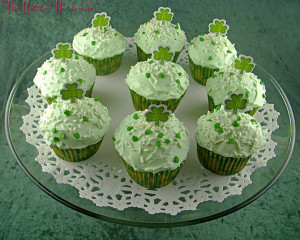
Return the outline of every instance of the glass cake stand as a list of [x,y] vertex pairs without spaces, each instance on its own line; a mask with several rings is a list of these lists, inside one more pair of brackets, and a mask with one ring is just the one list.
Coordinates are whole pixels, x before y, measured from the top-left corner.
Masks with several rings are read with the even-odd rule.
[[[121,211],[111,207],[97,207],[92,201],[79,197],[78,190],[70,185],[62,184],[58,184],[52,175],[43,172],[40,164],[35,159],[38,153],[36,148],[30,144],[26,142],[25,136],[20,129],[23,123],[22,116],[26,115],[29,111],[29,107],[25,100],[28,97],[27,88],[33,85],[33,79],[36,73],[36,69],[41,66],[44,61],[50,57],[50,51],[42,56],[31,64],[16,82],[12,90],[7,103],[5,117],[5,129],[8,142],[12,152],[18,163],[23,170],[34,183],[45,192],[58,201],[71,208],[92,217],[117,223],[147,227],[164,227],[181,226],[199,223],[209,221],[224,216],[244,207],[258,198],[268,190],[275,182],[279,177],[285,168],[291,156],[293,150],[295,139],[295,122],[292,110],[289,102],[285,94],[275,79],[262,68],[257,65],[254,72],[265,82],[267,93],[267,102],[274,104],[275,108],[280,114],[278,121],[280,128],[272,133],[272,140],[277,143],[275,150],[276,156],[268,162],[267,166],[255,170],[251,177],[252,183],[243,189],[242,194],[228,197],[221,203],[213,201],[207,201],[199,204],[196,210],[192,211],[183,211],[174,216],[162,213],[152,215],[147,213],[144,209],[131,207]],[[207,112],[207,106],[201,113]],[[185,69],[189,72],[187,65]]]

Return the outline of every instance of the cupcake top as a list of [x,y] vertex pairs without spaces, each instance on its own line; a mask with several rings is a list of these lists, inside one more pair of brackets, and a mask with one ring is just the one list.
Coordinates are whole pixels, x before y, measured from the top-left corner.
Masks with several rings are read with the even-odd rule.
[[248,100],[246,111],[250,111],[255,108],[263,106],[266,102],[266,91],[264,83],[255,75],[251,72],[243,72],[243,74],[240,74],[240,70],[233,67],[229,67],[222,69],[218,72],[215,72],[212,77],[207,80],[206,87],[207,94],[212,97],[215,105],[219,105],[224,104],[225,99],[233,92],[243,92]]
[[[171,13],[169,8],[159,8],[159,10],[153,14],[155,17],[148,22],[140,26],[134,36],[134,40],[137,45],[147,54],[152,53],[153,48],[155,48],[159,45],[169,46],[175,52],[180,52],[184,48],[186,41],[186,37],[184,31],[181,29],[179,24],[175,25],[170,22],[173,16],[173,13]],[[162,14],[159,11],[168,11],[164,16],[170,15],[169,20],[163,20],[156,15]]]
[[160,171],[169,170],[173,170],[180,166],[182,162],[186,159],[190,146],[190,141],[187,129],[183,125],[175,116],[174,114],[171,114],[168,121],[164,122],[160,125],[155,125],[154,122],[148,122],[146,119],[145,114],[148,110],[143,111],[138,111],[128,116],[124,119],[116,130],[114,137],[115,147],[123,159],[137,171],[147,172],[151,172],[155,173]]
[[143,62],[139,62],[135,65],[131,67],[130,71],[125,81],[128,85],[129,88],[148,99],[157,100],[163,101],[171,99],[177,99],[181,97],[186,91],[189,84],[189,79],[188,75],[182,67],[178,64],[170,62],[164,62],[164,65],[154,60],[150,59]]
[[66,59],[65,63],[58,59],[52,57],[44,62],[42,66],[38,69],[33,81],[38,87],[41,91],[41,94],[45,97],[52,97],[59,96],[59,91],[63,87],[65,83],[69,83],[75,81],[79,81],[84,89],[88,90],[94,85],[96,77],[96,71],[92,64],[90,64],[86,61],[80,56],[75,56],[74,58]]
[[45,141],[49,146],[54,145],[62,149],[80,149],[98,143],[109,130],[111,119],[108,114],[107,108],[101,104],[98,98],[90,98],[86,97],[82,100],[76,102],[78,103],[71,103],[58,98],[56,103],[49,105],[41,115],[39,123],[39,127]]
[[103,12],[104,13],[96,13],[94,18],[92,22],[93,27],[84,29],[75,35],[73,41],[73,47],[79,54],[99,60],[101,60],[112,57],[118,55],[122,53],[126,50],[126,40],[124,36],[109,25],[110,18],[107,14]]
[[233,114],[224,110],[223,104],[213,111],[206,114],[200,117],[197,122],[197,127],[195,137],[197,142],[200,146],[225,157],[234,157],[232,158],[248,157],[259,151],[264,146],[267,136],[267,131],[262,129],[260,124],[252,117],[248,114],[242,113]]

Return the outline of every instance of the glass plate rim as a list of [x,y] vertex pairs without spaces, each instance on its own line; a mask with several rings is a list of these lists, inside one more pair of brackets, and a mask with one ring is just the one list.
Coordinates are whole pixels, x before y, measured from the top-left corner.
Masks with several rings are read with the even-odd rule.
[[[32,66],[48,55],[51,51],[45,53],[30,64],[20,76],[15,83],[8,98],[5,110],[5,134],[11,151],[18,164],[31,181],[43,191],[56,200],[64,205],[69,207],[72,209],[92,217],[110,222],[134,226],[155,228],[175,227],[191,225],[205,222],[225,216],[234,212],[246,206],[260,197],[268,190],[269,190],[282,174],[290,159],[294,148],[296,131],[295,122],[293,111],[288,99],[282,88],[272,75],[263,69],[260,65],[256,64],[259,69],[269,76],[271,81],[274,85],[281,96],[286,107],[289,118],[290,128],[290,134],[288,148],[283,163],[272,179],[259,191],[250,198],[235,206],[221,212],[204,217],[196,219],[167,223],[159,223],[147,222],[146,226],[144,222],[137,222],[119,219],[93,212],[85,209],[62,198],[51,191],[37,180],[27,169],[22,162],[17,153],[13,144],[9,126],[9,120],[11,105],[16,92],[23,79]],[[171,216],[175,218],[177,216]]]

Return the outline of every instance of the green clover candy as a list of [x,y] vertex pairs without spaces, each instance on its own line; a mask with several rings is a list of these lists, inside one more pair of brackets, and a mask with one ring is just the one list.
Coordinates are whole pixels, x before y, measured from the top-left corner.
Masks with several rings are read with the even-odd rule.
[[167,109],[166,105],[161,104],[159,105],[151,104],[148,109],[150,110],[145,113],[146,122],[147,121],[156,123],[154,124],[158,126],[161,123],[159,122],[164,122],[168,121],[170,116],[172,113],[171,111],[167,110]]
[[53,58],[58,59],[60,59],[61,57],[62,62],[65,62],[66,58],[72,58],[74,53],[74,50],[72,48],[70,43],[63,43],[59,42],[61,43],[57,43],[56,48],[52,49],[51,54],[52,52]]
[[243,74],[245,70],[247,72],[252,72],[252,71],[255,66],[255,64],[253,62],[253,58],[249,56],[241,55],[240,54],[239,58],[235,59],[235,68],[239,70],[240,70],[240,74]]
[[214,19],[212,24],[211,22],[209,25],[209,32],[212,33],[216,33],[216,36],[219,36],[220,34],[221,33],[225,35],[226,35],[229,28],[230,27],[226,24],[226,20],[222,19],[221,20],[219,19]]
[[110,18],[111,17],[107,16],[107,13],[105,12],[100,12],[102,13],[97,13],[95,14],[93,19],[92,22],[93,27],[97,27],[99,26],[100,31],[104,32],[106,28],[103,27],[109,26]]
[[160,64],[164,65],[164,61],[172,61],[174,54],[174,53],[170,51],[170,47],[167,47],[159,46],[158,49],[154,50],[152,56],[154,60],[158,60],[159,61],[160,59]]
[[159,7],[157,12],[156,10],[154,13],[154,16],[156,20],[161,22],[162,25],[166,24],[165,23],[165,21],[171,22],[174,14],[172,13],[170,8],[166,7],[167,8],[161,7]]
[[237,114],[239,109],[241,113],[242,112],[246,111],[246,106],[247,108],[248,101],[245,97],[245,94],[243,93],[231,93],[228,100],[227,98],[224,102],[224,110],[227,111],[233,112],[233,114]]
[[63,100],[67,100],[70,99],[71,103],[76,103],[77,99],[79,99],[83,100],[85,96],[85,90],[81,88],[81,86],[79,82],[76,81],[72,83],[67,83],[63,86],[66,88],[60,90],[60,93]]

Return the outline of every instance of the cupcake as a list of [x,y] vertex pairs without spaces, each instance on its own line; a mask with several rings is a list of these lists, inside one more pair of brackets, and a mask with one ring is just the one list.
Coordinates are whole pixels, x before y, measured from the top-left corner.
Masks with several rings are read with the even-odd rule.
[[[96,77],[96,72],[93,66],[87,62],[80,56],[73,54],[70,43],[58,43],[56,48],[52,50],[53,56],[49,59],[44,62],[42,66],[38,69],[33,81],[41,91],[41,94],[47,101],[50,105],[60,94],[60,89],[63,88],[64,84],[69,83],[76,81],[80,82],[81,86],[85,91],[87,97],[91,97]],[[68,56],[62,57],[62,53],[64,50],[59,49],[61,48],[71,52],[69,52]]]
[[109,25],[110,17],[104,12],[100,13],[96,13],[92,22],[92,27],[84,29],[74,36],[73,46],[77,53],[81,55],[85,59],[95,67],[97,75],[107,75],[112,73],[118,70],[120,66],[123,54],[126,49],[126,40],[124,36]]
[[207,169],[219,175],[232,175],[237,173],[243,169],[253,154],[257,153],[264,145],[266,141],[267,133],[253,117],[248,114],[242,113],[233,114],[224,110],[224,106],[222,105],[198,119],[196,132],[195,136],[197,144],[197,149],[198,157],[202,165]]
[[76,102],[78,103],[72,103],[69,101],[65,101],[60,98],[58,98],[56,102],[48,106],[41,115],[39,122],[39,128],[44,138],[44,140],[54,151],[57,156],[66,161],[77,162],[87,159],[94,155],[98,150],[102,142],[104,136],[109,130],[111,119],[108,114],[107,108],[101,104],[98,98],[90,98],[86,97],[82,100]]
[[166,111],[166,107],[162,105],[151,105],[148,110],[142,111],[138,111],[128,116],[124,119],[116,130],[113,139],[115,142],[115,147],[124,161],[125,166],[129,174],[133,181],[142,186],[149,188],[159,188],[167,185],[173,181],[181,168],[187,156],[190,146],[190,141],[187,129],[184,126],[170,111]]
[[[266,91],[264,83],[255,75],[251,72],[243,71],[241,75],[241,69],[234,67],[228,67],[215,73],[207,80],[206,89],[208,95],[209,103],[209,111],[213,110],[217,106],[219,106],[224,103],[225,99],[233,92],[243,92],[248,100],[248,104],[245,112],[253,116],[258,109],[266,103]],[[235,60],[239,63],[242,61],[247,59],[253,62],[253,60],[251,57],[247,57],[243,55],[240,55],[240,59]],[[249,61],[248,65],[253,65],[252,70],[255,65]]]
[[213,23],[209,25],[209,29],[210,33],[201,35],[192,39],[190,43],[188,51],[191,73],[192,78],[199,83],[205,86],[206,84],[206,80],[213,75],[214,72],[231,65],[236,57],[237,53],[235,49],[233,44],[228,40],[226,34],[229,27],[224,20],[214,19]]
[[132,66],[126,79],[126,82],[129,88],[131,94],[134,107],[137,110],[143,110],[148,108],[152,103],[157,105],[162,104],[166,105],[168,109],[174,112],[185,93],[189,85],[189,79],[188,75],[182,67],[178,64],[172,62],[170,57],[168,62],[163,58],[169,57],[159,53],[169,54],[173,54],[165,52],[169,50],[169,48],[158,47],[158,51],[154,51],[154,59],[150,59],[146,61],[140,62],[133,66]]
[[171,23],[173,16],[170,8],[166,8],[160,7],[158,11],[154,12],[154,18],[139,27],[137,31],[134,36],[134,41],[137,47],[137,55],[138,61],[144,61],[151,57],[153,49],[159,45],[168,46],[176,53],[173,59],[173,62],[176,62],[178,58],[180,53],[183,49],[186,43],[186,37],[184,31],[181,29],[179,24],[176,25]]

